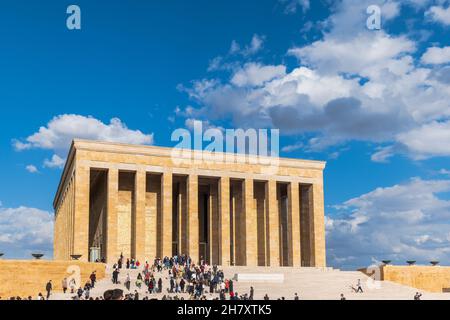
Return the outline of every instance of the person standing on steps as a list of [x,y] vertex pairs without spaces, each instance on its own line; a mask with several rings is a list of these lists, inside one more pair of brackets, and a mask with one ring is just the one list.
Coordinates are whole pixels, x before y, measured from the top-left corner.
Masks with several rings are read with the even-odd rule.
[[67,278],[64,278],[62,281],[62,285],[63,293],[65,294],[68,288],[68,283]]
[[118,284],[118,281],[119,269],[115,269],[113,272],[113,280],[112,278],[113,284]]
[[90,276],[91,286],[91,288],[94,288],[96,280],[96,271],[93,271]]
[[358,279],[356,293],[361,292],[359,293],[363,293],[363,291],[360,279]]
[[52,280],[49,280],[47,284],[46,283],[46,288],[47,294],[46,299],[48,300],[51,294],[52,288]]
[[128,273],[127,276],[125,283],[125,287],[126,287],[128,291],[130,291],[131,283],[130,275]]

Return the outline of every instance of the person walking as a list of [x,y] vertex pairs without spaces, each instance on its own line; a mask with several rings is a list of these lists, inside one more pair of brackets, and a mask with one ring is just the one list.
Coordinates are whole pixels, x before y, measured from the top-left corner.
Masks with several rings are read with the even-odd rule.
[[62,281],[62,285],[63,293],[65,294],[68,288],[68,283],[67,278],[64,278]]
[[126,287],[128,291],[130,291],[131,285],[131,281],[130,276],[128,273],[127,276],[125,283],[125,287]]
[[51,294],[52,288],[52,280],[49,280],[47,284],[46,285],[47,296],[46,299],[48,300]]
[[91,288],[94,288],[96,280],[96,271],[93,271],[90,276],[91,286]]
[[356,293],[361,292],[359,293],[363,293],[363,291],[360,279],[358,279]]
[[76,283],[75,278],[71,278],[71,279],[69,283],[69,285],[71,290],[71,294],[74,294],[75,293]]
[[180,281],[180,289],[183,294],[185,290],[185,281],[183,277]]
[[113,280],[112,278],[113,284],[118,284],[118,281],[119,269],[115,269],[113,272]]

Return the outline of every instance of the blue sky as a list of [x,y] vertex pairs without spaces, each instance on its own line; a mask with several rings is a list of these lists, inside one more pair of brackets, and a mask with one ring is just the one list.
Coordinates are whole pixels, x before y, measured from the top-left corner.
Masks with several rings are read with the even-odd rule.
[[[412,259],[425,263],[434,258],[450,264],[447,254],[450,242],[450,167],[447,160],[450,155],[450,40],[448,36],[450,25],[449,0],[309,1],[305,0],[221,1],[45,1],[33,2],[18,0],[0,3],[0,102],[3,123],[0,144],[0,251],[11,257],[29,257],[30,251],[42,251],[51,257],[52,237],[52,202],[70,139],[80,137],[171,146],[170,135],[175,128],[189,127],[194,119],[204,121],[205,125],[227,128],[280,128],[282,156],[326,160],[325,187],[328,263],[332,266],[351,269],[387,258],[399,263]],[[66,9],[71,3],[81,7],[81,30],[67,30]],[[381,8],[381,30],[368,30],[366,8],[373,3]]]

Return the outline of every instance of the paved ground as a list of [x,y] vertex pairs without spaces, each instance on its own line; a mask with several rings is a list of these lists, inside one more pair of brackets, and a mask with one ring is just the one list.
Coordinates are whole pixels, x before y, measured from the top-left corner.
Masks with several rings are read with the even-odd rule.
[[[284,297],[288,300],[294,298],[294,293],[298,293],[300,299],[312,300],[339,299],[342,292],[348,300],[357,299],[368,299],[372,300],[391,299],[411,300],[418,289],[412,288],[387,281],[379,282],[373,282],[365,275],[357,271],[341,271],[332,269],[306,268],[281,268],[241,267],[224,267],[225,278],[231,278],[237,273],[244,274],[267,273],[284,274],[284,281],[280,283],[274,283],[234,281],[234,288],[239,294],[248,293],[251,285],[255,290],[255,299],[262,299],[266,292],[272,300]],[[139,270],[122,270],[119,276],[120,285],[114,285],[111,281],[111,268],[107,268],[107,277],[98,282],[96,286],[91,292],[92,297],[102,296],[105,289],[120,288],[127,292],[123,284],[129,272],[132,282],[130,293],[138,290],[141,298],[147,296],[160,299],[167,291],[169,283],[167,271],[155,274],[156,281],[160,276],[163,281],[163,293],[149,295],[144,285],[141,289],[136,288],[134,283]],[[431,293],[423,292],[422,299],[450,299],[450,293]],[[55,293],[50,299],[70,299],[73,295],[69,294]],[[356,285],[359,278],[363,285],[364,293],[355,293],[352,287]],[[189,299],[188,294],[177,294],[185,299]],[[219,294],[210,294],[205,295],[211,299]]]

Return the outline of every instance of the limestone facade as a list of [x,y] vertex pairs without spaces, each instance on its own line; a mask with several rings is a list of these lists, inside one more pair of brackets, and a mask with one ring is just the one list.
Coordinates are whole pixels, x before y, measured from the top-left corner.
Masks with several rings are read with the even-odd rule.
[[69,260],[71,255],[80,253],[82,261],[92,261],[98,258],[105,258],[108,263],[116,261],[121,254],[143,261],[151,261],[156,257],[170,256],[178,253],[189,254],[196,262],[203,259],[212,264],[259,266],[326,266],[325,248],[323,174],[325,162],[316,161],[278,158],[276,171],[268,171],[267,164],[258,162],[259,157],[250,156],[244,157],[228,154],[221,160],[198,160],[198,150],[187,154],[173,153],[174,149],[157,147],[82,140],[75,140],[72,144],[54,202],[55,216],[54,256],[56,260]]

